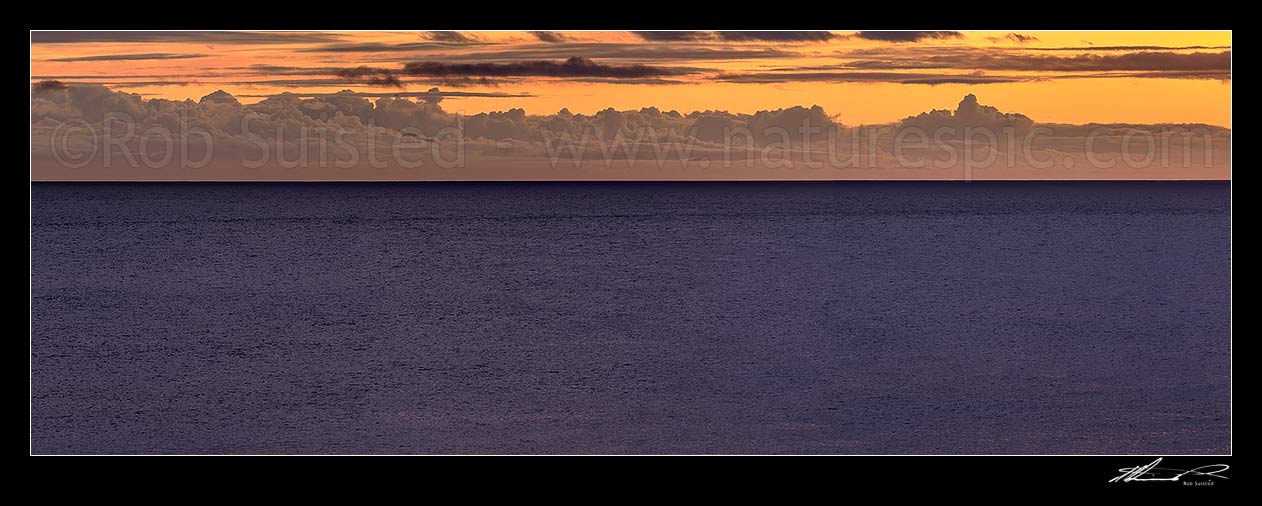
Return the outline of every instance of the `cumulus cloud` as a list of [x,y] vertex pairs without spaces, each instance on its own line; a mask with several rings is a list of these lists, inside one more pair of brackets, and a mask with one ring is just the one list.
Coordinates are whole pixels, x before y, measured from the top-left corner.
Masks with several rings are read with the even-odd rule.
[[897,43],[918,42],[925,40],[961,39],[965,37],[961,32],[955,31],[862,31],[854,33],[854,36],[862,39]]
[[33,85],[32,86],[32,92],[37,93],[59,90],[63,90],[67,89],[67,85],[58,80],[42,80]]
[[[129,178],[282,179],[481,179],[572,179],[688,177],[688,164],[730,161],[733,168],[707,173],[719,178],[821,178],[822,172],[767,172],[775,168],[823,160],[861,160],[869,177],[959,178],[962,153],[996,154],[990,160],[1030,156],[1000,137],[1007,128],[1019,135],[1044,129],[1049,131],[1028,146],[1036,160],[1051,160],[1052,172],[1034,172],[1023,158],[1002,166],[996,177],[1052,178],[1075,163],[1085,167],[1092,156],[1120,153],[1135,131],[1160,136],[1171,132],[1177,155],[1210,175],[1228,172],[1229,130],[1201,125],[1041,125],[1032,118],[983,105],[970,93],[952,110],[934,110],[888,125],[849,127],[817,105],[745,113],[726,111],[665,111],[652,107],[578,114],[565,109],[549,114],[530,114],[519,108],[473,114],[454,114],[443,109],[444,98],[483,94],[433,89],[424,92],[368,93],[348,91],[317,95],[278,94],[249,105],[221,90],[194,101],[152,99],[95,85],[39,83],[32,86],[32,175],[37,179]],[[896,139],[908,131],[928,139],[943,129],[982,129],[993,134],[979,149],[957,133],[936,144],[913,141],[906,150]],[[147,167],[126,160],[162,160],[169,145],[193,150],[196,158],[209,160],[203,169],[160,171],[178,163],[169,161]],[[904,151],[927,160],[948,160],[937,173],[908,163]],[[69,147],[96,157],[70,166],[61,151]],[[456,159],[464,172],[435,172],[435,164]],[[144,133],[164,131],[173,143],[148,142]],[[430,172],[416,172],[408,162],[426,156]],[[1097,135],[1094,152],[1086,149],[1085,137]],[[665,163],[673,172],[646,172]],[[131,123],[125,129],[117,125],[121,118]],[[107,151],[116,165],[106,165]],[[840,164],[836,170],[856,170]]]
[[966,127],[1000,129],[1010,126],[1020,132],[1027,131],[1034,126],[1034,121],[1027,116],[1017,113],[1004,113],[993,107],[979,104],[977,97],[973,94],[968,94],[963,98],[954,111],[946,110],[934,110],[904,119],[898,123],[898,127],[918,127],[926,129],[932,129],[944,127],[955,127],[962,128]]

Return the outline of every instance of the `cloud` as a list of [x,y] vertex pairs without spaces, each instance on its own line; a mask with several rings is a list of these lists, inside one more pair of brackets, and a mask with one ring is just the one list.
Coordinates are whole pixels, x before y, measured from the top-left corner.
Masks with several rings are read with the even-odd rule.
[[603,60],[649,61],[660,62],[675,60],[692,61],[790,58],[800,55],[795,52],[775,48],[713,44],[657,44],[602,42],[562,42],[523,45],[509,48],[454,54],[441,54],[427,55],[425,59],[437,61],[470,61],[507,62],[522,60],[551,59],[562,59],[581,54],[587,58]]
[[[980,177],[1047,179],[1086,174],[1090,177],[1136,177],[1141,169],[1122,167],[1113,172],[1065,172],[1067,166],[1089,167],[1087,156],[1118,158],[1131,134],[1170,134],[1174,166],[1191,159],[1194,169],[1176,168],[1168,174],[1229,174],[1230,130],[1202,125],[1040,125],[1031,118],[981,104],[970,93],[952,110],[934,110],[888,125],[847,127],[819,106],[800,106],[746,113],[723,111],[665,112],[654,107],[576,114],[564,109],[556,113],[532,115],[519,108],[473,114],[453,114],[443,109],[441,102],[450,97],[504,95],[440,90],[388,93],[278,94],[248,105],[219,90],[196,101],[152,99],[95,85],[37,85],[31,101],[32,175],[34,179],[352,179],[631,179],[690,178],[702,172],[647,172],[668,163],[677,168],[697,160],[716,161],[704,178],[850,178],[861,169],[832,164],[829,171],[787,171],[776,161],[803,161],[808,154],[818,163],[863,160],[869,177],[957,178],[969,171]],[[433,153],[458,153],[463,159],[457,170],[436,173],[432,159],[425,168],[402,164]],[[1041,126],[1045,131],[1031,145],[1008,145],[1001,133],[1010,128],[1020,134]],[[980,152],[1000,161],[997,169],[961,169],[960,161]],[[997,143],[981,138],[982,146],[964,144],[970,128],[996,134]],[[904,164],[908,151],[917,159],[945,163],[939,170]],[[134,122],[134,136],[106,125],[120,116]],[[199,158],[208,152],[208,166],[186,171],[179,160]],[[895,137],[914,128],[926,130],[903,146],[895,145]],[[69,146],[90,158],[68,158],[54,151]],[[163,161],[157,167],[127,164],[126,158]],[[192,156],[167,157],[171,146],[194,152]],[[884,136],[853,143],[849,140],[885,129]],[[1032,172],[1027,158],[1053,168]],[[614,161],[629,171],[609,172]],[[939,143],[938,129],[951,130]],[[1130,159],[1143,156],[1131,145]],[[87,162],[70,168],[65,160]],[[332,166],[334,160],[348,162],[348,166]],[[109,155],[114,165],[102,162]]]
[[[1034,54],[998,48],[955,48],[949,50],[881,52],[857,51],[850,54],[880,58],[854,60],[840,65],[772,68],[764,72],[726,73],[715,75],[716,80],[741,83],[826,82],[840,83],[865,82],[936,85],[943,84],[984,84],[1022,82],[1052,79],[1126,78],[1210,79],[1231,80],[1230,51],[1207,53],[1144,52],[1120,54],[1088,54],[1069,56]],[[1007,74],[1003,72],[1028,72],[1036,74]]]
[[438,77],[428,80],[434,82],[443,86],[452,87],[490,86],[491,87],[499,86],[507,82],[516,82],[516,80],[496,79],[492,79],[485,77],[447,76]]
[[187,86],[201,83],[194,80],[154,80],[150,81],[130,81],[110,83],[100,83],[112,88],[139,88],[161,86]]
[[342,69],[336,72],[336,76],[346,79],[359,82],[371,86],[382,86],[402,88],[403,85],[393,71],[388,69],[362,66],[351,69]]
[[32,86],[32,92],[37,93],[68,89],[68,86],[62,82],[57,80],[42,80]]
[[983,48],[962,53],[926,56],[911,55],[907,57],[856,61],[847,64],[849,68],[864,69],[954,69],[1049,72],[1054,71],[1225,71],[1231,68],[1231,51],[1212,53],[1141,52],[1122,54],[1085,54],[1073,56],[1022,54],[1007,52],[988,52]]
[[838,36],[828,31],[718,31],[714,32],[696,31],[638,31],[633,33],[646,41],[659,42],[698,42],[713,41],[736,42],[758,41],[771,42],[820,42],[830,40]]
[[720,40],[727,41],[757,41],[780,42],[821,42],[836,38],[836,34],[826,31],[720,31],[715,33]]
[[436,42],[459,43],[463,43],[476,42],[473,38],[460,32],[452,31],[430,31],[419,35],[422,39]]
[[647,41],[660,42],[697,41],[711,40],[713,37],[712,33],[702,31],[635,31],[634,34]]
[[98,79],[104,79],[115,80],[119,82],[124,82],[129,79],[146,78],[158,78],[169,77],[169,74],[129,74],[125,75],[117,74],[61,74],[53,75],[50,74],[46,75],[32,75],[31,79],[35,80],[54,79],[60,80],[73,79],[87,79],[91,80]]
[[1066,47],[1036,47],[1022,48],[1023,50],[1034,51],[1168,51],[1191,50],[1204,50],[1231,49],[1231,46],[1205,46],[1201,45],[1185,46],[1164,46],[1142,45],[1124,45],[1122,46],[1088,46]]
[[1039,38],[1034,36],[1026,35],[1015,33],[1009,33],[1001,37],[987,37],[987,40],[994,42],[1001,42],[1008,41],[1022,44],[1039,41]]
[[462,42],[430,41],[432,42],[415,42],[394,44],[373,42],[365,43],[338,43],[298,49],[295,51],[313,53],[357,53],[361,52],[370,53],[411,52],[448,49],[465,46],[485,43],[472,41]]
[[[219,74],[218,77],[293,76],[333,76],[337,79],[277,79],[240,81],[224,84],[247,85],[266,85],[296,87],[309,86],[326,86],[346,84],[366,84],[372,86],[402,87],[406,84],[399,76],[401,69],[395,69],[367,66],[348,68],[326,67],[300,67],[266,64],[254,64],[249,66],[229,67],[225,69],[245,72]],[[424,79],[425,83],[453,87],[484,86],[499,86],[504,80],[494,80],[483,77],[443,77],[439,78]],[[122,83],[127,83],[126,79],[137,77],[159,77],[157,76],[128,76],[80,75],[78,76],[42,76],[42,78],[115,79]]]
[[1025,115],[1014,113],[1004,113],[993,107],[979,104],[977,97],[973,94],[967,94],[956,107],[955,111],[941,110],[935,110],[906,118],[898,123],[898,127],[918,127],[928,130],[945,127],[984,127],[998,130],[1007,127],[1012,127],[1018,132],[1024,132],[1033,127],[1034,121]]
[[32,44],[91,43],[170,43],[193,42],[209,44],[282,44],[332,42],[339,40],[339,35],[323,33],[273,32],[216,31],[31,31],[30,36]]
[[626,77],[620,77],[616,78],[608,77],[592,77],[588,78],[571,78],[566,81],[571,82],[608,84],[633,85],[676,85],[689,84],[685,81],[670,79],[643,77],[638,77],[634,78]]
[[77,57],[54,58],[46,61],[59,62],[111,61],[152,60],[187,59],[207,57],[209,55],[201,54],[183,54],[161,53],[143,53],[141,54],[122,54],[100,55]]
[[756,73],[736,73],[720,74],[714,78],[719,81],[739,83],[827,82],[834,83],[886,83],[931,85],[948,84],[985,84],[1019,82],[1033,80],[1029,77],[968,74],[885,72],[844,71],[821,71],[817,72],[778,72]]
[[955,31],[862,31],[854,33],[854,36],[862,39],[897,43],[914,42],[925,40],[964,39],[964,36],[961,32]]
[[[349,97],[347,96],[370,98],[400,97],[429,99],[431,101],[438,101],[431,99],[472,97],[483,98],[526,98],[535,96],[529,93],[476,92],[446,91],[441,91],[436,86],[424,92],[358,92],[350,90],[343,90],[336,93],[293,93],[292,95],[307,98],[332,97]],[[253,95],[247,94],[240,96],[250,98],[266,98],[274,95]]]
[[587,58],[608,60],[656,61],[679,60],[726,60],[788,58],[798,56],[798,53],[777,48],[723,45],[664,45],[637,43],[593,42],[569,42],[528,44],[515,46],[501,45],[492,50],[485,49],[471,52],[456,52],[451,49],[474,45],[491,46],[483,41],[459,44],[439,42],[422,42],[393,44],[379,43],[355,43],[333,44],[297,49],[306,53],[377,53],[385,60],[395,53],[427,53],[425,59],[435,61],[484,61],[501,63],[529,59],[563,59],[578,54]]
[[[156,86],[184,86],[192,84],[199,84],[198,81],[184,80],[159,79],[145,81],[136,79],[143,76],[34,76],[33,79],[41,79],[36,83],[32,84],[33,89],[40,86],[46,89],[63,89],[55,86],[104,86],[112,88],[119,88],[123,87],[134,88]],[[86,82],[79,82],[65,81],[68,79],[94,79],[94,81]],[[58,83],[58,85],[42,84],[43,83]],[[150,76],[154,77],[168,77],[166,76]]]
[[506,76],[578,77],[631,78],[660,77],[679,74],[680,70],[639,64],[622,66],[601,64],[583,57],[572,57],[562,62],[541,60],[506,63],[446,63],[430,61],[409,63],[405,65],[403,73],[414,76],[434,76],[438,77],[455,76],[487,76],[491,77]]
[[1166,71],[1106,72],[1100,72],[1081,74],[1060,74],[1055,77],[1062,79],[1109,78],[1149,78],[1172,79],[1205,79],[1231,81],[1231,70],[1216,70]]
[[550,43],[559,43],[568,41],[569,37],[558,32],[546,31],[530,31],[529,33],[535,37],[540,41]]
[[[353,85],[402,88],[409,84],[436,85],[455,87],[486,86],[500,86],[501,81],[482,78],[432,78],[404,81],[396,75],[395,79],[399,81],[399,87],[390,83],[390,78],[377,76],[366,78],[357,78],[353,79],[337,78],[277,79],[242,81],[221,84],[229,84],[237,86],[260,86],[258,85],[296,88],[325,87]],[[124,86],[130,84],[125,82],[117,85]],[[301,90],[295,92],[302,94]]]

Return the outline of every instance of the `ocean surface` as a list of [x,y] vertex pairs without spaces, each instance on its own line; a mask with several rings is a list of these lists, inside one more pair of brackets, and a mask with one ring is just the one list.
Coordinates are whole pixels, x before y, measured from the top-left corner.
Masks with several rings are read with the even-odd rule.
[[33,453],[393,453],[1194,454],[1230,452],[1230,185],[1224,182],[908,183],[169,184],[34,184],[32,189],[31,424]]

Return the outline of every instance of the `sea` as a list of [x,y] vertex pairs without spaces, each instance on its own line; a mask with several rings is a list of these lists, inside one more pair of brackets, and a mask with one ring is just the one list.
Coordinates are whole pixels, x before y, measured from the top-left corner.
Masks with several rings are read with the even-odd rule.
[[30,329],[31,453],[46,454],[1224,454],[1231,452],[1231,190],[1230,182],[87,183],[36,183],[31,188]]

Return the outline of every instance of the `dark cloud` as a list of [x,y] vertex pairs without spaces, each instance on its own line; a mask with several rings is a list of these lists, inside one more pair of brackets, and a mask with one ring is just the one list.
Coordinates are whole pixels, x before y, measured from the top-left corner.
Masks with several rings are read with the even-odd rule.
[[566,42],[569,38],[565,35],[557,32],[545,31],[530,31],[529,33],[535,37],[540,41],[550,43],[557,43]]
[[829,72],[781,72],[726,74],[719,75],[715,79],[726,82],[745,83],[822,82],[837,83],[886,83],[931,85],[946,84],[985,84],[1019,82],[1032,80],[1031,78],[1015,76],[994,76],[970,74],[966,75],[926,73],[876,72],[833,71]]
[[924,40],[960,39],[965,37],[962,33],[957,31],[860,31],[853,35],[861,39],[899,43],[908,42],[918,42]]
[[267,32],[213,31],[31,31],[31,43],[122,43],[145,42],[196,42],[210,44],[276,44],[334,42],[340,39],[337,35],[320,33]]
[[699,41],[710,40],[714,37],[712,33],[701,31],[635,31],[634,34],[647,41]]
[[720,31],[715,33],[720,40],[729,41],[757,41],[780,42],[819,42],[834,39],[836,35],[827,31]]
[[987,37],[987,40],[994,42],[1001,42],[1008,41],[1023,44],[1031,42],[1035,42],[1039,40],[1037,37],[1015,33],[1009,33],[1001,37]]
[[32,85],[32,91],[36,93],[68,89],[68,86],[63,82],[56,80],[42,80]]
[[983,50],[944,55],[894,59],[854,61],[846,65],[850,68],[880,70],[905,69],[950,69],[1024,71],[1220,71],[1229,70],[1231,66],[1231,52],[1206,53],[1144,52],[1121,54],[1061,56],[1026,54],[1007,52],[989,52]]
[[393,71],[388,69],[363,66],[355,68],[338,70],[335,75],[341,78],[362,83],[371,86],[381,86],[402,88],[403,85]]
[[414,76],[434,76],[438,77],[455,76],[487,76],[491,77],[510,76],[631,78],[659,77],[674,75],[681,73],[675,69],[637,64],[633,65],[609,65],[597,63],[587,58],[572,57],[562,62],[541,60],[506,63],[447,63],[430,61],[409,63],[405,65],[403,73]]
[[141,60],[161,60],[202,58],[209,56],[204,54],[183,54],[161,53],[144,53],[142,54],[123,54],[57,58],[46,60],[54,62],[73,62],[96,61],[118,61]]
[[475,42],[475,39],[462,33],[454,31],[430,31],[419,35],[422,39],[436,42],[459,43],[464,43]]

